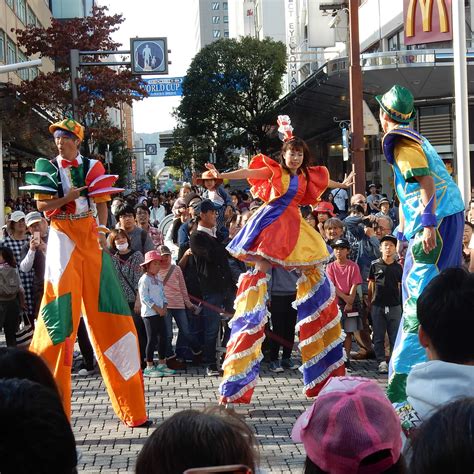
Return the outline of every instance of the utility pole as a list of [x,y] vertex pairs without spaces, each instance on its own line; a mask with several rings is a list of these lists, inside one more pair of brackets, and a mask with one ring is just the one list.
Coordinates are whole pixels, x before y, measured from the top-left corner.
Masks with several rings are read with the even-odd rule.
[[470,202],[471,196],[470,169],[469,128],[468,97],[468,85],[466,51],[465,12],[464,2],[457,1],[453,1],[452,5],[453,13],[453,25],[452,29],[453,33],[453,52],[454,74],[455,100],[455,110],[456,118],[455,122],[456,132],[456,165],[457,183],[463,196],[466,206]]
[[362,73],[360,63],[359,22],[358,18],[359,8],[359,0],[349,0],[350,36],[350,62],[349,73],[350,91],[351,147],[352,161],[356,175],[354,190],[357,193],[365,194],[366,189],[365,166],[365,154],[363,116],[363,94]]
[[80,58],[80,51],[77,49],[70,49],[70,70],[71,82],[72,104],[72,111],[74,120],[79,121],[79,119],[77,107],[78,93],[76,80],[78,79],[78,73]]

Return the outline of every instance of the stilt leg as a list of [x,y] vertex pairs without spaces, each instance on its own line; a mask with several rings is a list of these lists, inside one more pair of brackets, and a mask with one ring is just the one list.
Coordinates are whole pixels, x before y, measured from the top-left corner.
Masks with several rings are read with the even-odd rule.
[[340,376],[345,374],[343,350],[343,341],[345,336],[342,332],[340,322],[340,314],[337,304],[334,287],[325,274],[321,266],[304,270],[297,284],[297,298],[294,305],[298,313],[298,321],[296,327],[299,332],[300,347],[303,363],[299,370],[303,373],[305,395],[310,397],[317,395],[329,377],[334,376]]
[[264,329],[269,314],[266,306],[267,298],[267,284],[268,278],[266,274],[257,270],[251,270],[242,275],[239,281],[237,294],[235,302],[235,314],[229,325],[231,329],[231,335],[227,347],[226,357],[223,364],[224,378],[219,388],[221,404],[234,403],[250,403],[257,380],[262,357],[261,352],[261,347],[264,337]]

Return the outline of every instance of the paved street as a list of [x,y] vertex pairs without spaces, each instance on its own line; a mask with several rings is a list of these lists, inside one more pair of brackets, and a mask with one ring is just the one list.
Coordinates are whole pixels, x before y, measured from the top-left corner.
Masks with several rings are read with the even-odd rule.
[[[123,426],[114,416],[100,376],[81,378],[73,375],[73,423],[77,444],[83,455],[79,467],[80,472],[114,473],[133,472],[135,459],[147,436],[155,429],[130,429]],[[298,371],[286,371],[281,374],[273,374],[266,369],[267,365],[263,363],[264,369],[250,406],[237,406],[238,412],[244,415],[247,422],[254,428],[259,445],[262,469],[266,472],[301,472],[304,459],[302,446],[294,444],[290,438],[291,429],[297,417],[310,403],[301,393],[301,381]],[[146,379],[146,388],[147,405],[150,417],[158,424],[164,419],[183,409],[200,408],[216,403],[216,396],[219,379],[204,376],[204,369],[190,368],[176,376],[159,379]],[[377,378],[382,385],[386,381],[376,373],[376,361],[353,362],[356,371],[352,374]]]
[[[145,380],[147,405],[150,417],[156,424],[148,429],[131,429],[124,426],[114,415],[100,374],[84,377],[73,375],[72,391],[72,422],[78,448],[82,454],[78,468],[78,472],[101,473],[119,473],[134,472],[135,459],[147,437],[164,419],[181,410],[194,408],[199,409],[216,403],[219,378],[206,377],[202,368],[192,367],[179,372],[177,376]],[[273,374],[267,370],[268,364],[262,363],[261,379],[254,392],[253,403],[247,406],[237,405],[237,411],[245,416],[246,421],[254,429],[259,447],[261,467],[263,471],[276,473],[301,472],[305,456],[301,445],[294,444],[290,437],[292,427],[298,416],[311,402],[304,397],[301,392],[302,383],[299,371],[286,371],[280,374]],[[356,361],[352,363],[355,370],[351,374],[373,378],[384,387],[387,377],[378,375],[376,361],[371,361]],[[3,334],[0,332],[0,346],[5,345]]]

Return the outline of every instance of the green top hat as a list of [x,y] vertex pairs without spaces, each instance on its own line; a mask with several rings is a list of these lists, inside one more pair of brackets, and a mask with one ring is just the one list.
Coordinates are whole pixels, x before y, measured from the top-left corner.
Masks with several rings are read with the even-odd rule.
[[414,98],[411,92],[407,89],[399,85],[394,85],[389,91],[384,94],[375,97],[383,111],[388,114],[390,118],[397,122],[404,124],[407,124],[414,120],[416,113],[414,105]]

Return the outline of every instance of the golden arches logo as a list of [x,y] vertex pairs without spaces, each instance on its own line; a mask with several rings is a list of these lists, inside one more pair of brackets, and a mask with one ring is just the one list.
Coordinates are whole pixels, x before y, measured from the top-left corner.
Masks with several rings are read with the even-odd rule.
[[[434,0],[419,0],[420,7],[422,18],[422,22],[423,32],[432,32],[432,26],[433,8]],[[406,23],[406,36],[411,37],[415,36],[415,22],[418,0],[410,0],[407,12]],[[448,9],[445,0],[436,0],[439,16],[440,32],[445,33],[449,32],[449,22]]]

